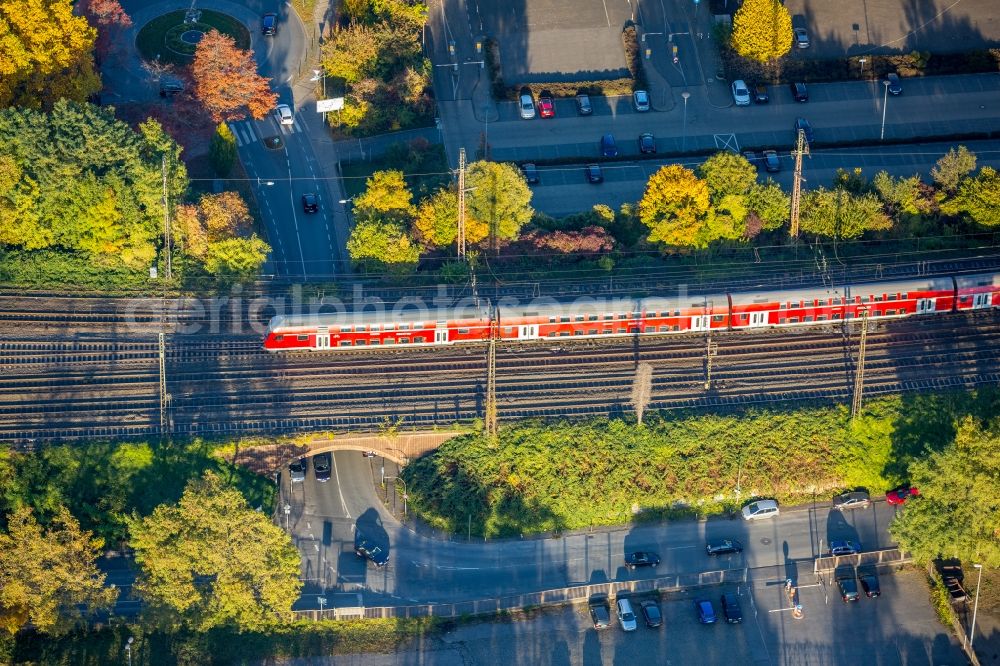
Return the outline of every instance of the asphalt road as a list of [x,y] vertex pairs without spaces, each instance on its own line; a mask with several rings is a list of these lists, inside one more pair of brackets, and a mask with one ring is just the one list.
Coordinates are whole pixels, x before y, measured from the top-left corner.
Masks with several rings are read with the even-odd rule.
[[[288,525],[303,557],[303,576],[308,585],[299,608],[317,608],[316,598],[330,592],[361,593],[366,606],[473,600],[584,584],[652,577],[658,573],[648,570],[629,571],[624,565],[623,554],[635,550],[654,550],[662,556],[658,575],[718,570],[724,568],[783,566],[791,578],[803,574],[798,563],[826,552],[832,539],[859,540],[867,551],[893,546],[886,530],[895,509],[879,501],[870,509],[841,514],[830,510],[828,498],[818,498],[815,505],[786,508],[778,519],[752,523],[725,518],[643,525],[570,534],[559,538],[462,542],[428,538],[399,523],[383,506],[375,490],[380,481],[380,460],[369,461],[355,452],[336,452],[331,482],[316,483],[311,468],[304,483],[289,483],[285,474],[282,503],[289,506]],[[356,530],[390,551],[390,564],[382,570],[367,566],[353,554]],[[746,546],[742,555],[711,558],[703,551],[706,539],[735,538]]]

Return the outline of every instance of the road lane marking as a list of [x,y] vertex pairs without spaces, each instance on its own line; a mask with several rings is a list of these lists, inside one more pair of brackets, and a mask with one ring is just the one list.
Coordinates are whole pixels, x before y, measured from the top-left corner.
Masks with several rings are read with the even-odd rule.
[[333,469],[336,479],[339,497],[345,514],[348,519],[351,519],[351,515],[347,508],[342,491],[342,487],[339,480],[339,474],[336,462],[336,456],[331,455]]

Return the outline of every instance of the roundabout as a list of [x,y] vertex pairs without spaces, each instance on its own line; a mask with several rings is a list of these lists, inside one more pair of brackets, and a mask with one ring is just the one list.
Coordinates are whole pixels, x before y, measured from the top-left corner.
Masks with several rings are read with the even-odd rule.
[[197,21],[185,22],[187,11],[179,10],[156,17],[145,24],[139,31],[136,38],[136,46],[143,60],[158,60],[165,63],[183,66],[189,64],[204,34],[214,29],[233,38],[238,48],[245,50],[250,48],[251,43],[249,31],[245,25],[230,15],[220,12],[209,10],[201,11]]

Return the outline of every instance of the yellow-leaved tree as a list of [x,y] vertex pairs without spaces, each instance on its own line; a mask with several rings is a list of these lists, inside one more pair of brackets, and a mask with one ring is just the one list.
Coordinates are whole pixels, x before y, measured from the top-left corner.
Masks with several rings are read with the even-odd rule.
[[737,55],[762,63],[767,63],[788,54],[792,44],[792,24],[789,12],[779,0],[745,0],[742,6],[734,15],[731,44]]
[[704,180],[698,178],[693,171],[682,166],[674,164],[663,167],[649,179],[644,195],[639,204],[639,218],[650,230],[648,240],[675,246],[688,246],[703,247],[716,236],[712,229],[713,216],[708,185]]

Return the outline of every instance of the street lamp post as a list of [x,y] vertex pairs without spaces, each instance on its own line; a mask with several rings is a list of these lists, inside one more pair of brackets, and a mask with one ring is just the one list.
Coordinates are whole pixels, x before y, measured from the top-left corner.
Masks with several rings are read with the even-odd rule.
[[975,633],[980,587],[982,571],[982,564],[974,564],[974,567],[979,570],[978,578],[977,581],[976,596],[974,604],[974,610],[971,628],[970,629],[969,648],[971,652]]
[[134,641],[134,638],[130,636],[127,640],[126,647],[125,645],[125,650],[127,658],[127,662],[128,666],[131,666],[131,647]]
[[887,101],[889,82],[888,80],[883,80],[882,82],[885,90],[884,95],[883,107],[882,122],[881,132],[880,137],[880,141],[884,140],[885,124],[886,117]]
[[690,94],[687,90],[681,93],[684,105],[683,108],[683,128],[682,149],[682,153],[686,148],[686,142],[687,126],[686,122],[687,114],[687,104]]

